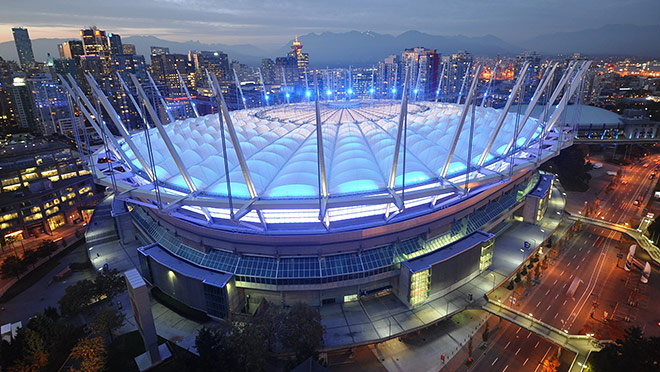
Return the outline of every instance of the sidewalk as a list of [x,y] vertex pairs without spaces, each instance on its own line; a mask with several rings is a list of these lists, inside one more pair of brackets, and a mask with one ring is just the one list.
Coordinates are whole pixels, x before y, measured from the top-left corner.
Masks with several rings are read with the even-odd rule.
[[[114,219],[111,214],[114,195],[110,195],[100,202],[94,212],[85,235],[87,240],[88,254],[95,269],[100,271],[106,263],[109,269],[116,269],[121,272],[136,268],[139,263],[136,250],[142,245],[138,240],[127,245],[122,245],[116,231]],[[196,352],[194,345],[197,332],[201,327],[214,323],[202,324],[182,317],[150,297],[151,307],[158,335],[192,352]],[[131,307],[127,292],[123,292],[114,300],[115,304],[120,301],[122,308],[122,312],[126,314],[126,324],[118,331],[122,334],[138,329]]]
[[[34,249],[38,248],[44,240],[52,240],[58,243],[59,245],[58,249],[51,253],[49,257],[41,258],[33,267],[29,267],[27,271],[17,279],[18,278],[6,279],[0,279],[0,298],[15,284],[21,279],[25,278],[30,273],[38,268],[66,249],[82,240],[83,236],[82,232],[84,231],[85,225],[81,225],[79,226],[67,226],[67,229],[60,231],[63,227],[57,230],[58,234],[55,239],[37,238],[28,238],[29,241],[25,244],[25,250]],[[5,256],[11,254],[22,254],[22,250],[20,248],[10,252],[6,252]],[[76,236],[77,231],[81,232]]]

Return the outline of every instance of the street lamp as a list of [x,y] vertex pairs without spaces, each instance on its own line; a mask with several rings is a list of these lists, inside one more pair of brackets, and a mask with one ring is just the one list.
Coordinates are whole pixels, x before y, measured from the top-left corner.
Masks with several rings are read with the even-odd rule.
[[531,318],[532,328],[534,324],[534,318],[532,313],[529,313],[529,315]]

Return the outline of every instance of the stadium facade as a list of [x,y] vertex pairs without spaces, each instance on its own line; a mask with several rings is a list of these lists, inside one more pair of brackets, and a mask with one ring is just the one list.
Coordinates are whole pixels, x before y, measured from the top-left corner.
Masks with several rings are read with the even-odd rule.
[[[172,297],[211,316],[224,319],[235,311],[244,311],[264,299],[285,305],[301,301],[316,305],[354,301],[366,296],[392,293],[412,308],[466,283],[492,264],[493,243],[500,225],[513,216],[534,224],[542,217],[552,190],[553,176],[539,173],[537,167],[571,143],[573,129],[563,112],[581,85],[589,63],[572,63],[552,91],[551,102],[559,102],[533,117],[532,110],[553,77],[556,65],[548,67],[527,110],[514,112],[511,107],[524,80],[526,65],[514,86],[508,102],[502,110],[474,104],[477,79],[472,82],[464,103],[408,102],[405,87],[402,100],[360,100],[326,101],[320,98],[310,102],[228,111],[221,94],[217,96],[220,113],[164,123],[139,85],[137,99],[152,124],[147,130],[129,133],[92,78],[88,78],[93,93],[103,106],[120,135],[115,138],[74,83],[64,85],[105,141],[105,147],[89,155],[96,181],[114,190],[113,216],[123,243],[139,241],[139,269],[146,280]],[[213,89],[222,92],[216,80]]]

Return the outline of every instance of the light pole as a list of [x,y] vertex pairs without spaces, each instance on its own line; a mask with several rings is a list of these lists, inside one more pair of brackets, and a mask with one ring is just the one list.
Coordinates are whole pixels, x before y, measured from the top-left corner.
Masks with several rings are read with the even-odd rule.
[[534,318],[532,313],[529,313],[529,315],[531,318],[531,325],[533,328],[534,322]]
[[490,272],[492,273],[489,274],[493,276],[493,281],[492,290],[494,290],[495,282],[496,279],[494,273]]

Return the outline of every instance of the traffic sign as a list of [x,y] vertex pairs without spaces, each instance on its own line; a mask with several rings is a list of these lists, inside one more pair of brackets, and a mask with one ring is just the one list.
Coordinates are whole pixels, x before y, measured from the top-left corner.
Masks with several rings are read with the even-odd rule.
[[524,247],[525,249],[529,249],[530,247],[530,243],[527,241],[524,242]]

